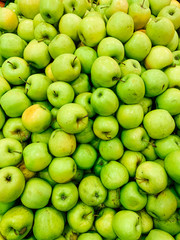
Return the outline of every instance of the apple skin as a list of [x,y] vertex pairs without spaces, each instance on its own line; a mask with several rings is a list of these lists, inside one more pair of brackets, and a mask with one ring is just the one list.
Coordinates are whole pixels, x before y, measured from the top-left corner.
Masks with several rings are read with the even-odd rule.
[[18,36],[22,38],[24,41],[29,42],[34,39],[34,31],[33,20],[31,19],[25,19],[20,22],[19,23],[17,28],[17,32]]
[[168,136],[173,132],[175,128],[175,124],[174,120],[167,110],[161,109],[154,109],[156,110],[152,110],[145,115],[143,121],[144,128],[145,128],[149,136],[154,139],[160,139],[164,138]]
[[163,8],[166,6],[170,5],[171,0],[164,0],[160,2],[158,2],[155,0],[149,0],[149,2],[152,14],[156,16],[158,15],[158,14],[161,10]]
[[180,184],[180,177],[179,170],[180,154],[179,156],[180,151],[179,149],[174,151],[173,151],[168,154],[165,158],[164,161],[165,165],[165,169],[172,180],[176,181],[175,182]]
[[61,212],[57,210],[52,207],[45,207],[41,209],[39,209],[35,212],[33,229],[33,233],[36,239],[43,240],[55,239],[61,236],[62,232],[63,232],[65,223],[64,220],[63,216]]
[[0,191],[1,195],[0,196],[0,201],[6,203],[14,201],[21,195],[24,189],[25,185],[25,179],[23,173],[17,167],[13,166],[10,166],[0,169],[0,171],[1,186]]
[[123,77],[128,74],[133,73],[139,75],[141,75],[142,69],[142,68],[140,64],[137,60],[133,59],[128,59],[124,60],[124,61],[120,63],[121,75],[121,77]]
[[87,127],[81,132],[75,135],[76,139],[78,143],[89,143],[93,140],[95,139],[95,135],[93,131],[93,120],[89,118]]
[[177,65],[173,67],[169,67],[164,70],[166,71],[164,71],[167,76],[169,80],[169,82],[168,87],[171,88],[179,88],[180,86],[180,76],[179,78],[180,74],[179,76],[180,70],[180,66]]
[[3,237],[3,238],[10,239],[18,240],[19,239],[24,239],[24,238],[30,231],[33,225],[33,218],[34,218],[32,210],[29,209],[21,205],[19,205],[10,209],[4,214],[0,223],[0,231]]
[[0,100],[4,93],[5,93],[11,89],[11,87],[9,83],[5,80],[5,78],[0,76]]
[[[113,222],[113,229],[119,238],[119,239],[134,240],[138,240],[141,235],[142,230],[142,226],[141,219],[138,214],[132,211],[126,210],[120,210],[114,215]],[[121,228],[119,227],[120,225],[121,227]]]
[[105,165],[109,162],[107,161],[100,156],[100,157],[97,158],[93,166],[93,170],[95,175],[99,177],[100,177],[100,173],[104,165]]
[[146,240],[157,240],[161,239],[166,240],[174,240],[174,238],[168,233],[164,231],[157,229],[152,229],[149,233],[145,239]]
[[179,43],[179,36],[177,32],[178,31],[175,31],[173,37],[170,42],[166,45],[168,49],[169,48],[173,53],[177,48]]
[[14,206],[16,203],[16,201],[11,201],[13,202],[3,203],[5,202],[0,202],[0,215],[4,215],[7,211],[13,207],[14,207]]
[[119,202],[120,196],[120,188],[113,190],[108,190],[107,193],[107,197],[104,203],[105,206],[112,209],[116,209],[120,207],[120,200]]
[[153,220],[151,216],[147,214],[146,210],[145,209],[141,209],[143,210],[137,212],[140,217],[141,217],[142,227],[142,234],[148,234],[151,229],[153,229]]
[[76,147],[76,139],[74,135],[70,134],[69,134],[65,132],[61,129],[56,129],[58,130],[54,130],[51,135],[49,141],[49,149],[52,155],[56,157],[63,157],[71,155],[75,151]]
[[39,13],[40,1],[41,0],[18,0],[18,7],[20,11],[20,12],[24,17],[32,19],[36,16],[35,15]]
[[14,13],[11,9],[7,8],[0,8],[0,30],[2,30],[8,32],[14,32],[16,29],[18,25],[18,18],[16,14],[17,13]]
[[159,164],[153,161],[145,161],[138,166],[135,177],[137,183],[142,190],[149,194],[157,194],[164,190],[167,186],[168,182],[168,177],[166,172],[164,168]]
[[101,234],[100,236],[98,233],[94,232],[85,232],[87,233],[83,233],[79,235],[78,240],[87,240],[85,239],[92,240],[102,240]]
[[4,124],[6,120],[5,114],[2,108],[0,106],[0,129],[2,129]]

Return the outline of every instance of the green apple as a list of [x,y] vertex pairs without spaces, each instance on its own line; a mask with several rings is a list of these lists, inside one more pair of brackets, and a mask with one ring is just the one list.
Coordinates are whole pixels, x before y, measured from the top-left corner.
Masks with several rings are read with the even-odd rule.
[[70,182],[66,183],[56,184],[54,188],[53,189],[52,195],[51,197],[51,201],[53,205],[57,210],[62,211],[68,211],[74,207],[77,203],[79,194],[78,195],[78,190],[76,186],[73,182]]
[[133,73],[139,75],[140,75],[142,71],[140,63],[137,60],[133,59],[128,59],[124,60],[124,61],[120,63],[121,75],[121,77],[123,77],[128,74]]
[[0,185],[0,201],[5,203],[14,201],[18,198],[19,198],[23,191],[25,186],[25,179],[23,174],[20,169],[14,166],[9,166],[1,169],[0,170],[0,180],[1,178]]
[[39,178],[40,178],[46,181],[53,187],[57,184],[50,176],[48,171],[48,167],[39,172],[38,173],[36,176]]
[[107,190],[103,185],[99,177],[98,177],[94,175],[90,175],[85,177],[81,180],[81,181],[78,188],[79,194],[81,201],[89,206],[97,206],[105,201],[107,194]]
[[0,223],[0,231],[4,239],[11,240],[9,239],[19,240],[24,239],[24,238],[30,231],[33,225],[33,217],[34,219],[33,213],[31,210],[21,205],[19,205],[10,209],[4,214]]
[[72,156],[77,165],[78,168],[83,169],[91,169],[95,162],[97,158],[97,152],[94,147],[87,143],[83,143],[85,144],[79,144],[76,149]]
[[156,16],[157,16],[161,9],[165,7],[166,6],[170,5],[171,0],[163,0],[159,2],[158,2],[155,0],[149,0],[149,2],[152,14]]
[[35,132],[40,133],[46,130],[50,125],[52,116],[51,117],[51,112],[45,107],[39,104],[34,104],[26,109],[23,113],[22,116],[22,122],[25,128],[31,132]]
[[174,117],[174,118],[176,125],[177,128],[180,129],[180,114],[179,114]]
[[63,0],[64,9],[65,13],[73,13],[79,16],[79,17],[83,17],[86,11],[88,6],[87,5],[87,1],[85,0]]
[[112,37],[114,37],[118,39],[123,43],[127,42],[133,34],[134,30],[134,22],[132,17],[126,13],[125,13],[121,11],[114,13],[109,19],[107,23],[107,28],[106,26],[107,32],[107,34]]
[[133,73],[125,75],[117,84],[116,87],[116,92],[121,101],[127,104],[135,104],[140,102],[144,96],[145,94],[145,85],[143,79],[139,76],[136,74]]
[[10,84],[15,85],[19,85],[24,84],[24,83],[30,75],[30,68],[28,64],[23,58],[17,57],[11,57],[4,61],[4,62],[2,66],[2,72],[4,77]]
[[139,188],[139,187],[136,182],[132,181],[130,181],[121,188],[120,198],[120,202],[125,209],[135,211],[139,211],[143,209],[146,205],[147,201],[147,194]]
[[74,80],[80,75],[81,69],[81,64],[79,59],[74,55],[70,53],[65,53],[60,55],[53,61],[51,68],[53,74],[55,78],[56,79],[61,81],[70,82]]
[[85,108],[81,105],[77,103],[67,103],[60,108],[57,115],[57,121],[61,128],[66,132],[71,134],[78,133],[82,131],[87,127],[88,121],[88,114]]
[[44,22],[46,21],[42,18],[42,17],[40,13],[38,13],[38,15],[37,13],[33,19],[33,30],[39,23]]
[[106,35],[106,28],[104,20],[101,17],[97,16],[88,16],[84,18],[83,18],[81,22],[79,23],[78,32],[79,39],[87,46],[91,47],[95,47]]
[[16,201],[11,201],[13,202],[6,202],[8,203],[4,202],[0,202],[0,214],[3,215],[11,208],[14,207],[15,203],[16,205]]
[[78,232],[73,229],[73,228],[68,225],[70,224],[66,224],[64,229],[63,234],[64,238],[60,240],[68,240],[72,239],[72,238],[76,240],[78,238],[79,234]]
[[23,57],[23,52],[27,44],[26,42],[17,35],[13,33],[5,33],[0,36],[0,48],[1,56],[5,58],[14,57]]
[[25,142],[30,136],[31,135],[29,131],[26,129],[25,128],[22,123],[22,119],[20,118],[8,118],[3,127],[3,134],[5,138],[13,138],[21,142]]
[[39,42],[35,39],[33,39],[33,40],[29,42],[27,46],[25,47],[23,55],[24,58],[29,64],[38,69],[42,69],[47,66],[50,62],[51,58],[48,50],[48,46],[42,41]]
[[93,128],[94,134],[99,138],[103,140],[109,140],[117,136],[119,130],[119,126],[118,122],[114,116],[97,116],[94,121]]
[[20,37],[27,42],[29,42],[34,39],[34,29],[33,20],[31,19],[24,19],[20,22],[19,23],[17,29],[17,33],[19,37]]
[[85,239],[92,240],[102,240],[101,234],[100,236],[97,232],[85,232],[87,233],[83,233],[79,235],[78,240],[87,240]]
[[125,53],[128,58],[131,58],[136,60],[140,62],[146,58],[146,57],[149,53],[151,49],[152,45],[151,41],[147,35],[146,33],[139,31],[135,31],[137,32],[134,32],[131,38],[126,42],[124,46],[125,48]]
[[[156,46],[152,47],[150,52],[147,57],[146,57],[144,62],[145,64],[146,69],[162,69],[172,64],[173,62],[173,55],[172,53],[167,47],[159,45],[160,46]],[[161,58],[158,57],[161,56]]]
[[162,95],[157,96],[155,101],[156,103],[156,108],[160,109],[164,109],[168,111],[172,116],[180,113],[180,90],[176,88],[170,88],[161,94]]
[[147,113],[144,117],[143,124],[145,129],[150,137],[154,139],[160,139],[164,138],[168,136],[174,131],[175,127],[175,122],[174,120],[168,111],[163,109],[154,109]]
[[116,117],[120,125],[121,126],[126,129],[135,128],[139,126],[142,122],[143,121],[144,113],[142,106],[140,104],[136,104],[128,105],[121,104],[116,114]]
[[92,91],[91,90],[91,87],[90,80],[88,75],[84,73],[80,73],[79,77],[75,79],[75,80],[71,82],[71,86],[73,87],[75,95],[77,95],[81,93],[88,92]]
[[[132,211],[126,210],[121,210],[117,212],[113,218],[113,222],[112,223],[114,232],[116,233],[119,239],[125,240],[137,240],[140,238],[142,230],[142,226],[141,219],[137,213]],[[122,227],[119,227],[120,226]]]
[[93,166],[93,171],[96,176],[100,177],[100,173],[104,165],[105,165],[109,162],[107,161],[100,156],[100,157],[97,158]]
[[76,139],[74,135],[70,134],[69,134],[65,132],[61,129],[57,129],[52,132],[52,133],[49,140],[49,149],[52,155],[56,157],[63,157],[71,155],[75,150],[76,148]]
[[67,221],[69,225],[71,228],[79,233],[84,233],[91,229],[92,225],[93,227],[94,217],[94,211],[93,207],[89,206],[82,202],[78,202],[72,209],[67,212]]
[[49,45],[49,44],[54,38],[57,34],[57,32],[56,28],[52,25],[46,22],[42,22],[38,24],[34,29],[34,38],[38,41],[42,41],[48,45]]
[[[108,160],[106,161],[116,160],[120,159],[123,155],[124,151],[124,149],[123,145],[121,141],[118,137],[116,137],[110,140],[101,140],[99,144],[99,152],[103,159]],[[113,152],[112,150],[113,148]]]
[[167,75],[162,70],[158,69],[150,69],[143,72],[141,76],[144,82],[145,86],[145,96],[148,97],[154,97],[159,95],[165,91],[168,87],[169,81]]
[[153,140],[151,140],[146,148],[141,152],[144,156],[147,161],[152,161],[156,160],[158,156],[157,155],[155,150],[156,148],[156,146]]
[[0,139],[4,138],[4,136],[1,130],[0,132]]
[[57,210],[52,207],[45,207],[41,209],[38,209],[35,213],[33,228],[33,233],[36,239],[43,240],[55,239],[61,236],[62,233],[64,229],[65,222],[63,216],[61,212]]
[[78,42],[79,40],[78,31],[78,27],[82,19],[77,14],[73,13],[66,13],[68,14],[64,14],[61,18],[59,22],[59,31],[60,33],[65,34],[70,37],[73,41]]
[[180,183],[179,165],[180,159],[180,154],[179,156],[180,151],[179,149],[177,150],[175,150],[171,152],[165,157],[164,161],[165,165],[165,169],[168,174],[172,180],[173,180],[177,183]]
[[7,116],[12,117],[18,117],[22,115],[22,114],[25,110],[26,109],[31,106],[31,102],[27,96],[19,89],[12,89],[8,91],[1,97],[1,105]]
[[91,73],[91,69],[92,65],[96,59],[97,58],[97,54],[95,50],[93,48],[86,46],[81,46],[77,48],[74,54],[77,56],[80,61],[82,70],[81,68],[82,73],[90,74]]
[[146,160],[142,153],[128,150],[126,150],[123,155],[120,159],[120,163],[124,165],[128,171],[130,177],[135,177],[136,170],[138,166],[142,163],[146,161]]
[[93,92],[91,96],[90,102],[93,108],[96,113],[102,116],[107,116],[111,115],[116,112],[119,106],[119,101],[116,95],[111,89],[105,88],[100,87]]
[[54,158],[49,165],[48,169],[50,177],[55,181],[58,183],[65,183],[70,181],[74,176],[76,174],[77,166],[73,158],[69,157],[63,157],[59,158]]
[[180,66],[176,66],[172,67],[169,67],[164,70],[166,71],[164,71],[167,76],[169,80],[169,84],[168,87],[171,88],[179,88],[180,86],[180,76],[179,78],[180,74],[179,76],[180,70]]
[[0,11],[0,30],[7,32],[14,32],[16,29],[18,25],[18,18],[15,12],[8,8],[2,8],[1,6]]
[[53,107],[49,102],[48,100],[43,100],[45,101],[33,101],[33,104],[40,104],[40,105],[45,107],[46,108],[50,111],[51,111]]
[[120,40],[117,39],[113,37],[105,37],[105,38],[101,40],[97,47],[97,52],[99,57],[102,56],[108,56],[114,58],[119,64],[124,58],[124,47]]
[[108,208],[104,208],[99,212],[99,216],[96,218],[95,223],[95,227],[98,233],[103,237],[107,239],[115,239],[116,237],[116,235],[113,229],[112,224],[113,218],[116,212],[114,209]]
[[124,185],[128,182],[129,178],[129,175],[127,170],[125,166],[122,164],[116,161],[111,161],[104,165],[100,173],[100,178],[102,182],[103,185],[108,189],[113,190],[118,188]]
[[137,212],[140,217],[141,217],[142,227],[142,234],[147,234],[152,228],[153,230],[153,220],[151,216],[149,215],[148,214],[145,210],[144,208],[143,210],[142,210],[138,212]]
[[2,108],[0,106],[0,128],[1,130],[6,120],[6,117],[4,112]]
[[51,56],[54,60],[57,57],[62,54],[69,53],[73,54],[75,52],[76,48],[75,44],[71,38],[68,35],[61,33],[57,35],[52,39],[52,40],[49,45],[48,49]]
[[175,68],[178,64],[179,67],[180,63],[180,50],[175,50],[177,51],[173,51],[173,64],[172,64]]
[[161,240],[159,239],[168,240],[174,240],[174,238],[168,233],[164,231],[157,229],[152,229],[149,233],[145,239],[146,240]]
[[42,17],[45,21],[46,22],[52,24],[57,23],[60,19],[63,14],[64,10],[63,0],[40,0],[40,13]]
[[145,161],[138,166],[135,177],[137,183],[142,190],[149,194],[157,194],[164,190],[167,186],[168,182],[168,177],[166,172],[164,168],[159,164],[153,161]]
[[120,188],[113,190],[108,190],[107,193],[107,197],[104,203],[105,206],[112,209],[116,209],[120,207]]
[[94,120],[90,119],[88,120],[88,124],[86,128],[81,132],[76,134],[75,136],[78,143],[89,143],[93,140],[95,139],[95,135],[93,131],[93,121]]
[[172,39],[168,44],[168,45],[165,46],[170,49],[172,52],[176,50],[178,46],[179,40],[179,36],[177,32],[178,31],[175,31]]
[[21,196],[21,201],[24,206],[29,208],[31,209],[35,209],[44,208],[48,203],[51,196],[52,190],[52,188],[50,184],[46,181],[40,178],[35,177],[30,179],[29,179],[25,186],[24,190]]
[[18,0],[17,5],[18,3],[18,7],[20,11],[20,12],[24,17],[32,19],[36,16],[35,15],[39,13],[40,1],[41,0]]

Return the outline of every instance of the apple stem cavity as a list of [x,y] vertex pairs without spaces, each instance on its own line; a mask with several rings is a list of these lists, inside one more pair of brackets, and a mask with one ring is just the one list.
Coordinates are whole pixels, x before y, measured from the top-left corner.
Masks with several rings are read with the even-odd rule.
[[8,61],[6,62],[12,65],[11,66],[14,68],[12,69],[16,69],[16,67],[12,62]]

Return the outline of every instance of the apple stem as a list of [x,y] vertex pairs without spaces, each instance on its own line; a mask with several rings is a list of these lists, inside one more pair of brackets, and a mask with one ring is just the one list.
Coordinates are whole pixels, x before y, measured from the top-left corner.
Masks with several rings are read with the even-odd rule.
[[143,141],[148,142],[149,145],[153,145],[151,146],[155,148],[157,147],[154,142],[147,141],[146,139],[143,139]]
[[15,153],[22,154],[22,152],[16,151],[12,151],[12,153]]
[[144,6],[145,0],[143,0],[142,4],[141,5],[142,8],[144,8]]
[[14,70],[15,68],[16,70],[16,67],[12,62],[8,61],[6,62],[10,64],[11,64]]
[[91,210],[90,212],[84,215],[83,214],[83,218],[85,218],[93,212]]
[[77,56],[75,56],[74,60],[73,58],[72,66],[74,66],[75,62],[75,61],[77,58]]
[[20,77],[18,78],[23,81],[23,82],[28,84],[29,85],[31,84],[29,83]]

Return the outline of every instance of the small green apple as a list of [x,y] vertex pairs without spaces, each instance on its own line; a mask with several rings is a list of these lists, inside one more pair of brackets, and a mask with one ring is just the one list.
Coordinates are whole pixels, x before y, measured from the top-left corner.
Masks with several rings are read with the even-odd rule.
[[76,134],[75,136],[78,143],[90,143],[94,138],[95,140],[95,135],[93,131],[93,120],[89,118],[87,127],[81,132]]
[[104,203],[105,206],[112,209],[116,209],[120,207],[120,188],[118,188],[114,190],[108,190],[107,193],[107,197]]
[[166,240],[174,240],[174,238],[168,233],[164,231],[157,229],[152,229],[149,233],[145,239],[146,240],[157,240],[161,239]]
[[180,76],[179,78],[180,74],[179,76],[180,70],[180,66],[176,65],[178,66],[170,67],[166,68],[165,71],[164,71],[167,76],[169,80],[169,82],[168,87],[171,88],[179,88],[180,86]]
[[57,34],[57,32],[56,28],[52,25],[46,22],[42,22],[38,24],[34,29],[34,38],[38,41],[42,41],[48,45],[50,44],[50,43],[54,38]]
[[133,73],[139,75],[141,75],[142,69],[142,68],[140,64],[137,60],[133,59],[128,59],[124,60],[124,61],[120,63],[121,75],[121,77],[123,77],[128,74]]
[[34,29],[33,20],[31,19],[24,19],[20,22],[19,23],[17,29],[17,33],[19,37],[20,37],[27,42],[29,42],[34,39]]
[[14,32],[16,29],[18,25],[18,18],[16,13],[10,9],[6,7],[2,8],[1,6],[0,11],[0,30],[2,30],[6,32]]
[[39,13],[40,1],[41,0],[18,0],[17,4],[21,14],[26,18],[28,18],[32,19],[36,16],[35,15]]
[[142,234],[147,234],[152,228],[153,230],[153,220],[151,216],[145,211],[145,209],[140,210],[142,211],[137,212],[140,217],[141,217],[142,227]]

